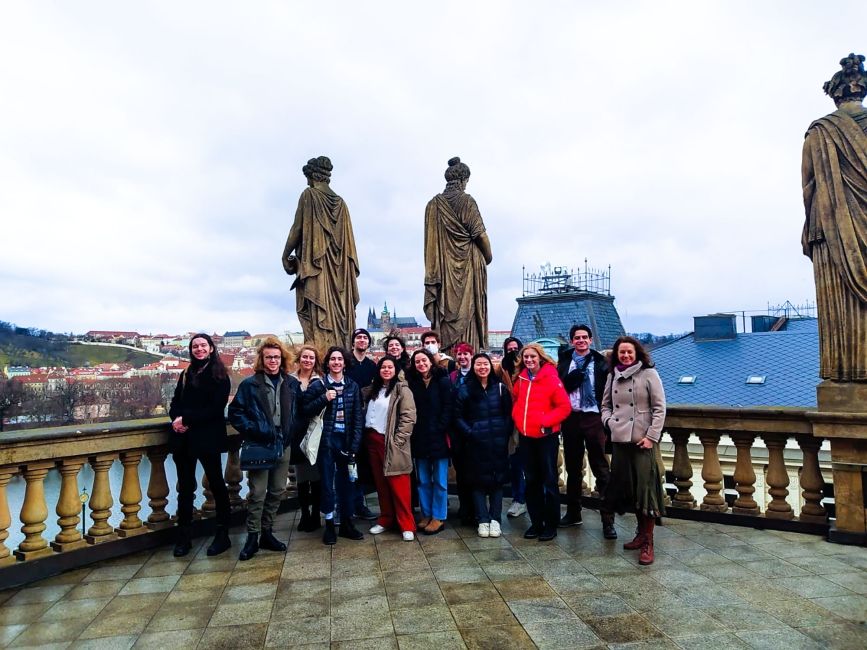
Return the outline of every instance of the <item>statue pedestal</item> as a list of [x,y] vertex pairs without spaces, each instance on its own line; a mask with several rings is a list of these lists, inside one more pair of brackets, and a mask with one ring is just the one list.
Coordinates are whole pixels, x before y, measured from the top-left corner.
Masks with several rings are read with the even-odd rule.
[[817,388],[818,411],[813,422],[813,436],[830,439],[835,492],[836,522],[829,532],[829,541],[841,543],[867,545],[867,383],[823,381]]

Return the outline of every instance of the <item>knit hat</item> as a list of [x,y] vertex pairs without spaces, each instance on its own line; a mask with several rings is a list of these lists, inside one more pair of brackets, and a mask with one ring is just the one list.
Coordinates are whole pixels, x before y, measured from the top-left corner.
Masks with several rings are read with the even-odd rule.
[[353,342],[357,335],[364,334],[367,338],[369,344],[372,340],[371,336],[369,331],[363,328],[358,328],[353,331],[352,339]]

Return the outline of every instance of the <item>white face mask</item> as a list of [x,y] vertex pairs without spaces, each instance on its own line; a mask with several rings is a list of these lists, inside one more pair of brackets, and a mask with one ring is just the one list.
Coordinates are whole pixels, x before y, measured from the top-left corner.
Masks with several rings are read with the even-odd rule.
[[430,343],[425,346],[426,350],[433,355],[437,354],[439,350],[439,347],[437,343]]

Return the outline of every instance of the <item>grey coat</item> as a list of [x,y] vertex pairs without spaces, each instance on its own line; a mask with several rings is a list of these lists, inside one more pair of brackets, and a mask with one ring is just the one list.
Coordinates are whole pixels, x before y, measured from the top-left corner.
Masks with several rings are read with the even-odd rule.
[[623,371],[615,369],[613,374],[609,374],[605,386],[601,408],[601,417],[604,426],[610,430],[612,443],[638,442],[646,436],[656,443],[660,440],[665,418],[666,406],[663,385],[655,368],[646,368],[639,362]]

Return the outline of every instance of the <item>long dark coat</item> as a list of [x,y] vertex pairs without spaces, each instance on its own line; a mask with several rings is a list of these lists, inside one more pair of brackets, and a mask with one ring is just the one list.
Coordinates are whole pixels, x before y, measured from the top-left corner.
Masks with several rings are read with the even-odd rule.
[[455,409],[455,424],[457,443],[467,466],[473,469],[466,475],[470,485],[480,488],[498,487],[509,479],[508,445],[513,428],[511,414],[512,402],[510,393],[500,381],[491,380],[485,390],[476,381],[465,384],[459,389]]

